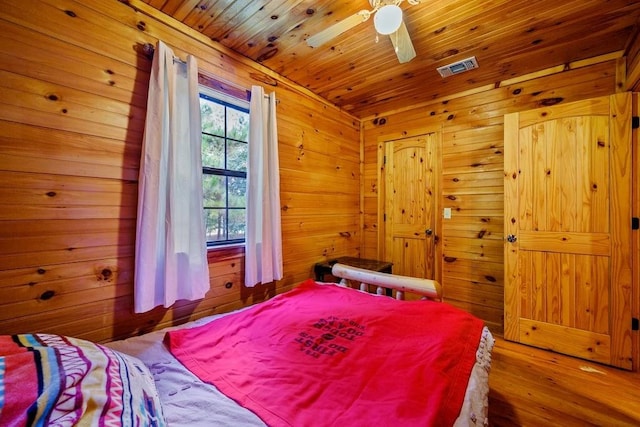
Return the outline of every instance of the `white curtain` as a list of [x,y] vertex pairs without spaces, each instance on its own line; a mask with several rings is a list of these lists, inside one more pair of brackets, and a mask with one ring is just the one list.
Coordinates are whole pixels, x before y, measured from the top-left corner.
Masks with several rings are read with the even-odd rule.
[[275,92],[265,97],[264,88],[252,85],[250,109],[250,121],[247,184],[247,219],[245,261],[245,286],[252,287],[259,283],[265,284],[283,278],[280,202],[279,167]]
[[153,59],[150,82],[139,179],[138,209],[136,239],[136,263],[134,283],[134,304],[136,313],[145,312],[159,305],[167,307],[179,299],[193,300],[202,298],[209,289],[209,283],[203,211],[201,147],[201,123],[196,59],[189,55],[186,64],[174,58],[173,52],[162,42],[158,42]]

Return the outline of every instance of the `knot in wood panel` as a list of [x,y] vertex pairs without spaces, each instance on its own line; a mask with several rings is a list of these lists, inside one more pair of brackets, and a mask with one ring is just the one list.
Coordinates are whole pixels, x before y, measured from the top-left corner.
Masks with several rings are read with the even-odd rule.
[[544,106],[550,106],[555,105],[563,101],[565,99],[561,97],[551,97],[553,98],[548,98],[544,99],[539,102],[539,105]]
[[278,53],[278,48],[273,48],[265,52],[256,58],[256,62],[260,63],[273,57],[274,56]]
[[55,294],[55,291],[49,290],[47,290],[40,295],[40,299],[43,300],[48,300],[52,298]]
[[253,79],[274,87],[278,86],[278,81],[275,79],[266,75],[262,74],[254,73],[250,73],[249,76]]
[[114,276],[113,272],[110,268],[106,267],[107,268],[103,268],[98,272],[97,277],[99,281],[113,282]]

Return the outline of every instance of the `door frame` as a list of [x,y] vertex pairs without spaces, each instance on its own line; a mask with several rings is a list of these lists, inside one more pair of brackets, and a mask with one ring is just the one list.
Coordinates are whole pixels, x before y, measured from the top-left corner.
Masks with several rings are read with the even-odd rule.
[[[640,146],[640,129],[636,128],[631,130],[632,134],[632,194],[632,217],[636,218],[640,217]],[[640,230],[636,230],[632,232],[632,287],[631,291],[632,297],[632,314],[633,318],[640,319]],[[640,331],[632,331],[633,361],[634,371],[640,371]],[[632,116],[636,117],[640,116],[640,94],[636,93],[632,93]]]
[[435,134],[436,145],[433,149],[433,175],[435,179],[433,192],[434,208],[434,234],[433,238],[434,244],[434,280],[441,282],[442,262],[442,245],[440,244],[442,233],[441,197],[442,179],[441,168],[442,158],[441,154],[443,135],[443,127],[441,123],[401,132],[396,132],[378,136],[377,143],[377,259],[382,259],[385,252],[385,242],[386,224],[384,220],[386,187],[386,171],[384,162],[385,150],[385,143],[409,138],[413,138],[425,135]]

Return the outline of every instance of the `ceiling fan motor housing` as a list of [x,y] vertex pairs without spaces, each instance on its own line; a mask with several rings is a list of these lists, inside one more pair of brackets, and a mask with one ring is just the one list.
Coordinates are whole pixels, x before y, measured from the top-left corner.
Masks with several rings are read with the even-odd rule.
[[402,15],[402,11],[399,6],[393,5],[383,5],[376,13],[374,17],[374,27],[379,34],[388,35],[396,32],[402,23],[403,16]]

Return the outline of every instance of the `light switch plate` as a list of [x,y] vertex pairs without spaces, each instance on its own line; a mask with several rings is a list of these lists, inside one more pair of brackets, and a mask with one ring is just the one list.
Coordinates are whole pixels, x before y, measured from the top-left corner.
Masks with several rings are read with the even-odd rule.
[[450,219],[451,217],[451,208],[444,208],[443,211],[443,215],[444,219]]

